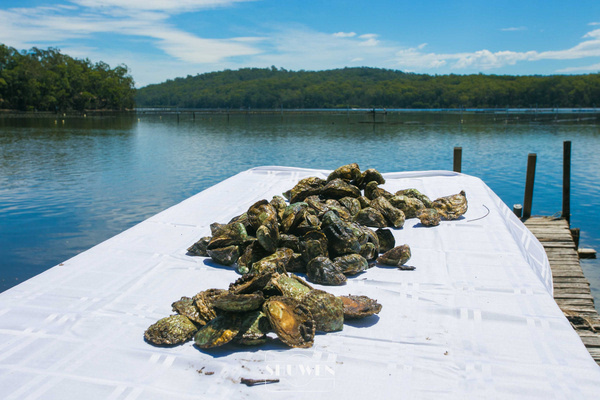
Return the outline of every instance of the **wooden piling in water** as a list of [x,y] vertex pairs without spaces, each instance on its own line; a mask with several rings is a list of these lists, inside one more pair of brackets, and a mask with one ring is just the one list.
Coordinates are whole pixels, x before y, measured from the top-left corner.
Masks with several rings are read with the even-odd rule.
[[571,158],[571,141],[563,141],[563,187],[562,210],[562,216],[570,225],[570,180]]
[[453,167],[453,171],[456,172],[460,173],[461,172],[462,154],[462,147],[454,147]]
[[523,219],[528,219],[531,215],[533,194],[535,175],[536,161],[537,155],[534,153],[530,153],[528,156],[526,179],[525,192],[523,206]]

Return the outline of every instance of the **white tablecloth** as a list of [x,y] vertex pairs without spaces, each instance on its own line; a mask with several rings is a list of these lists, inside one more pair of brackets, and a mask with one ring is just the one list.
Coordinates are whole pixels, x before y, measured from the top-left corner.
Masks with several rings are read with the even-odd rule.
[[[415,398],[498,399],[514,398],[567,399],[600,397],[600,371],[552,298],[551,273],[541,245],[483,182],[472,176],[443,171],[388,173],[383,187],[390,191],[414,187],[433,198],[466,190],[470,208],[462,220],[442,222],[437,228],[418,227],[416,218],[407,220],[404,228],[393,231],[398,244],[410,244],[414,271],[375,267],[337,287],[319,287],[332,293],[366,295],[377,299],[384,307],[378,316],[344,324],[344,331],[316,335],[313,348],[293,349],[274,343],[254,348],[229,345],[210,351],[197,350],[191,342],[172,348],[153,347],[142,339],[146,328],[160,318],[171,314],[171,302],[209,288],[225,288],[239,276],[232,269],[213,264],[210,260],[186,255],[186,248],[209,232],[211,222],[226,222],[261,198],[269,199],[292,187],[299,179],[309,176],[326,177],[328,172],[270,166],[245,171],[206,190],[67,261],[1,294],[0,299],[0,399],[132,399],[253,398],[286,399],[309,395],[316,399]],[[240,384],[240,378],[279,378],[279,383],[250,387]]]

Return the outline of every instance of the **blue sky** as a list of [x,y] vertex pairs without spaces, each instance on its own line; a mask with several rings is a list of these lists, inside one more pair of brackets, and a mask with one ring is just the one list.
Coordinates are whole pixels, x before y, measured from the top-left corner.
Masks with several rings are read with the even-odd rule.
[[271,0],[0,0],[0,43],[20,49],[56,47],[75,58],[89,58],[92,62],[103,61],[111,65],[126,64],[139,87],[173,78],[226,69],[275,66],[292,70],[317,70],[358,66],[380,67],[427,74],[509,74],[513,75],[595,73],[600,71],[600,0],[544,0],[497,1],[481,0],[466,1],[438,0],[405,1]]

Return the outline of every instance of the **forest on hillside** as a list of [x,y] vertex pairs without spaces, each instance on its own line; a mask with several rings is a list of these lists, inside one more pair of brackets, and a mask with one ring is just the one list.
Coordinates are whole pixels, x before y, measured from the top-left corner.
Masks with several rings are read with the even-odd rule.
[[113,68],[103,62],[92,63],[89,59],[80,60],[61,53],[58,49],[50,48],[46,50],[36,48],[20,51],[0,43],[0,109],[27,111],[59,111],[95,109],[125,110],[133,108],[135,95],[134,82],[125,64]]
[[137,107],[226,108],[234,109],[313,108],[379,107],[390,108],[495,108],[518,107],[594,107],[600,104],[600,74],[533,76],[487,75],[482,74],[466,75],[433,75],[409,73],[395,70],[361,67],[319,71],[290,71],[280,68],[248,68],[207,73],[168,80],[163,83],[145,86],[137,91],[136,100]]

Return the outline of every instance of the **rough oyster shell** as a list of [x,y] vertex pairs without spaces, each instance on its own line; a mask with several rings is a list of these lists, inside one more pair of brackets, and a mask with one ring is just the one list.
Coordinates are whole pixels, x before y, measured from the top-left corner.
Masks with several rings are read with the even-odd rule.
[[411,255],[410,247],[406,244],[399,246],[397,246],[381,255],[377,258],[377,262],[381,264],[389,265],[394,266],[399,266],[404,264],[410,259]]
[[148,342],[158,345],[174,345],[183,343],[190,339],[198,329],[196,325],[186,316],[178,314],[163,318],[153,324],[145,331],[144,336]]
[[238,259],[240,255],[240,247],[236,245],[232,245],[227,247],[211,249],[207,250],[208,255],[210,256],[212,260],[219,264],[227,266],[233,265]]
[[421,201],[426,208],[430,208],[432,206],[429,197],[414,188],[410,188],[408,189],[400,190],[395,193],[396,196],[401,195],[413,198],[415,198]]
[[290,203],[294,203],[302,201],[307,197],[313,195],[319,195],[326,181],[320,178],[316,177],[309,177],[301,180],[290,190],[290,198],[289,196]]
[[466,195],[464,191],[461,191],[460,193],[453,195],[442,197],[437,199],[432,203],[432,207],[438,210],[443,219],[452,220],[457,219],[461,216],[466,212],[468,207]]
[[266,272],[261,274],[252,274],[248,273],[239,278],[234,282],[229,285],[229,292],[237,294],[244,294],[253,293],[258,291],[262,291],[271,279],[274,273],[270,272]]
[[294,253],[292,249],[286,248],[281,248],[274,253],[270,255],[265,257],[258,261],[252,264],[251,273],[259,274],[267,272],[286,272],[286,267]]
[[345,283],[347,279],[338,266],[336,266],[328,257],[315,257],[307,264],[307,277],[310,282],[326,285],[341,285]]
[[378,186],[378,182],[372,181],[366,184],[364,191],[364,195],[367,199],[372,200],[378,197],[382,196],[386,198],[386,199],[391,198],[393,194],[382,188]]
[[433,208],[426,208],[421,210],[418,216],[421,224],[425,226],[435,226],[440,225],[441,217],[437,209]]
[[295,300],[289,297],[279,296],[275,296],[266,300],[263,306],[263,311],[266,315],[273,329],[282,342],[291,347],[307,348],[312,346],[314,340],[315,330],[315,323],[309,310],[306,306]]
[[360,210],[355,216],[354,221],[360,224],[371,227],[379,228],[383,228],[388,226],[388,222],[384,216],[380,211],[375,208],[371,207],[367,207]]
[[201,317],[199,311],[194,302],[192,298],[187,297],[183,296],[180,300],[172,303],[172,309],[179,314],[188,317],[192,321],[203,326],[207,321]]
[[322,188],[321,193],[322,196],[329,199],[339,199],[347,196],[356,198],[360,196],[361,192],[359,188],[341,179],[337,178],[330,181]]
[[216,347],[223,345],[233,340],[235,336],[240,332],[242,320],[240,315],[236,313],[224,313],[213,319],[199,330],[195,335],[194,339],[196,346],[204,349]]
[[268,339],[266,335],[271,329],[270,323],[266,315],[261,311],[254,311],[244,315],[239,333],[234,338],[235,343],[246,345],[259,345],[265,343]]
[[379,252],[384,253],[395,247],[395,239],[391,230],[387,229],[379,228],[375,232],[379,240]]
[[338,296],[342,301],[343,305],[344,319],[353,319],[362,318],[379,313],[382,307],[377,301],[366,296],[347,295],[349,296]]
[[404,225],[405,219],[405,215],[403,211],[395,207],[394,207],[385,197],[381,196],[371,201],[371,206],[379,211],[392,226],[396,228],[400,228]]
[[278,274],[272,278],[271,282],[274,287],[276,287],[283,296],[293,298],[299,301],[307,294],[313,289],[308,283],[299,277],[293,274],[288,275],[286,274]]
[[352,163],[339,167],[331,172],[327,178],[327,183],[335,179],[341,179],[347,182],[353,181],[359,179],[361,176],[361,172],[359,167],[357,163]]
[[302,300],[302,304],[306,305],[310,311],[315,323],[316,331],[328,332],[339,331],[343,329],[344,315],[344,307],[341,299],[329,293],[322,290],[315,289],[306,294]]
[[368,263],[367,259],[359,254],[347,254],[349,255],[339,256],[333,260],[334,265],[337,266],[344,275],[354,275],[364,271],[368,268]]
[[328,247],[330,254],[334,256],[352,253],[359,253],[361,245],[354,228],[351,223],[341,220],[334,211],[328,211],[323,215],[322,222],[322,232],[326,235],[328,242]]
[[389,199],[389,202],[395,207],[403,211],[406,218],[415,218],[419,213],[425,206],[422,201],[417,198],[410,197],[403,195],[396,195]]
[[206,322],[207,322],[213,319],[217,316],[217,313],[213,306],[213,302],[220,296],[227,293],[229,291],[222,289],[208,289],[196,294],[193,298],[194,304],[198,310],[200,318]]
[[194,255],[206,257],[208,256],[207,250],[208,244],[212,238],[211,236],[205,236],[200,239],[195,243],[187,249],[188,252]]
[[220,296],[213,301],[213,307],[217,308],[224,311],[235,312],[255,311],[261,307],[265,300],[262,292],[255,292],[257,293],[242,294],[228,293]]

